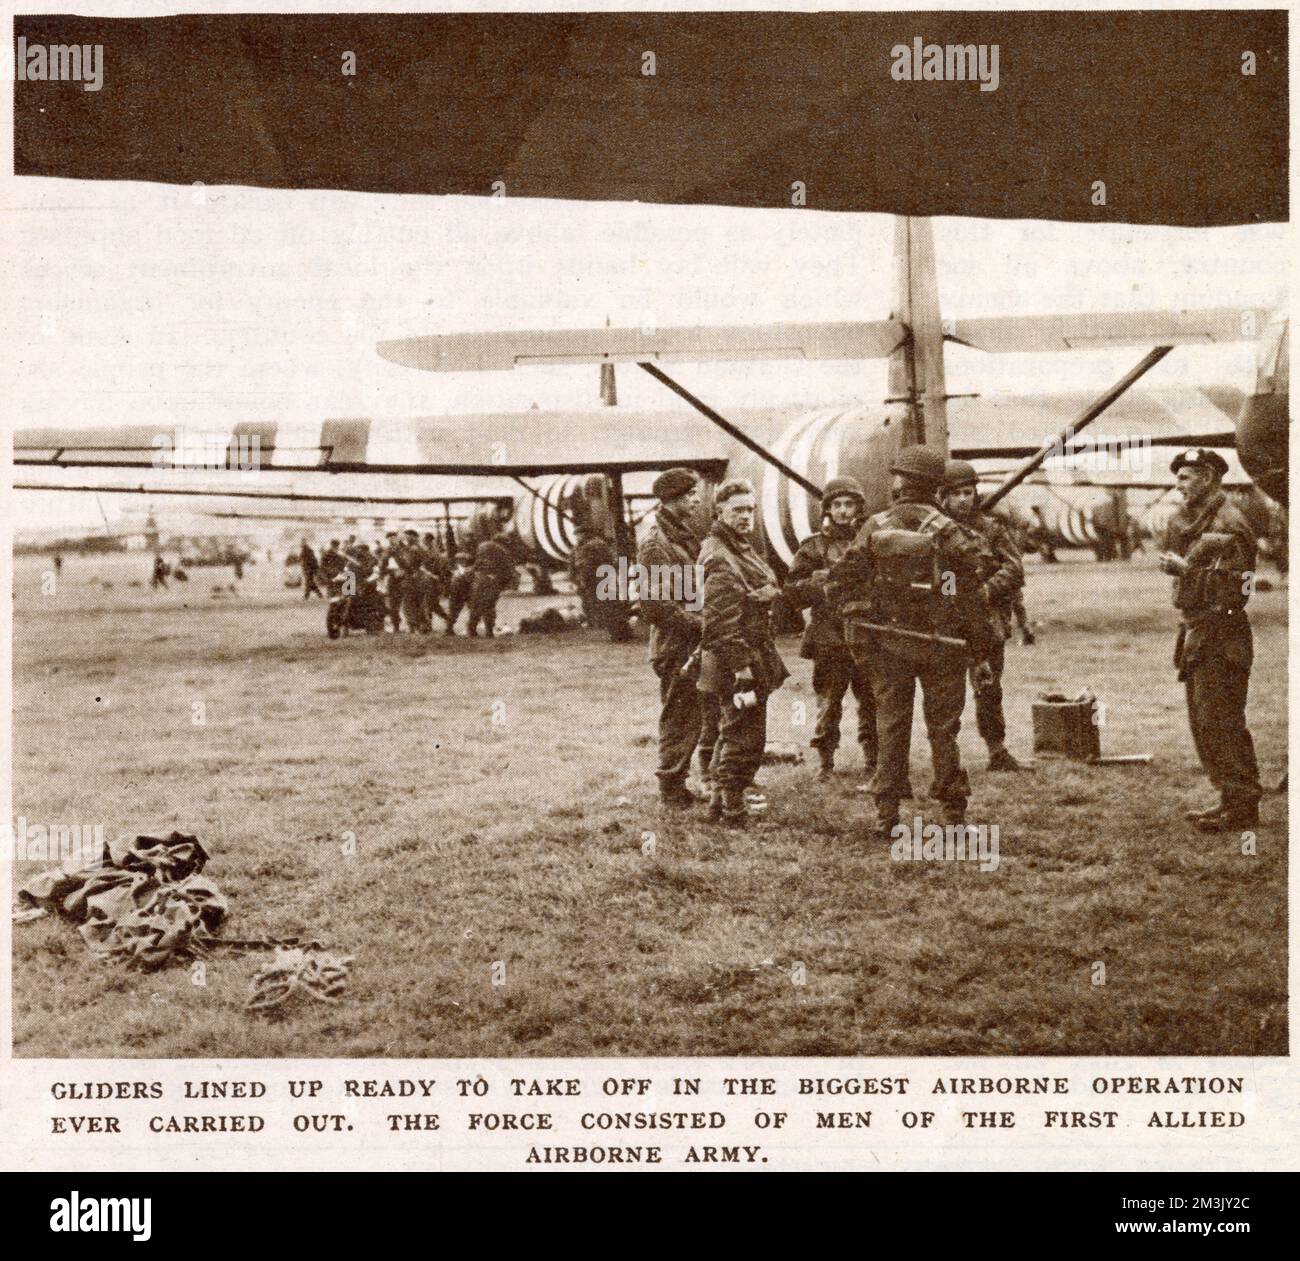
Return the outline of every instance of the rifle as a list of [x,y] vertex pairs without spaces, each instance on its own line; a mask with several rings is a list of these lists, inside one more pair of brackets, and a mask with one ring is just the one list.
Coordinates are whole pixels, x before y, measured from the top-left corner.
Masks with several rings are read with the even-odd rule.
[[858,621],[857,625],[865,629],[881,633],[895,635],[911,639],[968,650],[969,645],[967,640],[935,633],[916,631],[872,622]]

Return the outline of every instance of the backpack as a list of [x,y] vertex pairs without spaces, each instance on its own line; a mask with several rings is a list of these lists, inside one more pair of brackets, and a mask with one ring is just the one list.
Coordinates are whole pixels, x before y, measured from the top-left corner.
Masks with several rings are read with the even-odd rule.
[[943,598],[943,578],[937,535],[946,519],[933,508],[915,529],[893,527],[877,530],[870,537],[872,555],[875,563],[869,601],[872,620],[878,624],[930,635],[940,632],[943,622],[940,602]]

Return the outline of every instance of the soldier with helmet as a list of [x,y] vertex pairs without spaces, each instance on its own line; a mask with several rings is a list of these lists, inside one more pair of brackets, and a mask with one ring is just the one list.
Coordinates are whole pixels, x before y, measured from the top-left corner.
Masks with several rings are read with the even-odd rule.
[[830,569],[826,591],[842,609],[849,649],[867,665],[877,708],[878,766],[871,788],[877,808],[873,836],[888,839],[898,822],[901,800],[912,796],[909,765],[915,691],[919,682],[934,774],[931,795],[941,803],[944,824],[964,824],[969,788],[957,741],[964,704],[968,663],[986,656],[990,617],[979,587],[988,552],[976,538],[943,514],[936,501],[944,479],[945,460],[939,452],[920,445],[901,449],[891,467],[894,499],[890,507],[868,519],[843,557]]
[[836,750],[839,744],[844,695],[851,689],[857,705],[857,733],[868,782],[875,775],[877,755],[876,709],[865,662],[856,660],[848,649],[838,611],[827,597],[826,582],[830,568],[844,555],[856,535],[866,501],[860,482],[851,477],[836,477],[827,482],[822,495],[822,529],[804,542],[796,554],[783,590],[794,609],[812,609],[799,654],[813,662],[813,687],[817,700],[817,720],[811,746],[819,752],[821,780],[833,775]]
[[[1004,521],[980,508],[977,473],[973,465],[963,460],[949,460],[945,468],[942,502],[945,511],[955,522],[979,535],[991,554],[991,562],[983,578],[982,589],[990,614],[989,652],[985,659],[990,669],[982,686],[973,687],[977,728],[987,747],[989,771],[1019,771],[1023,767],[1006,748],[1006,727],[1003,709],[1002,679],[1005,662],[1005,643],[1012,631],[1015,601],[1024,584],[1024,571],[1020,553]],[[972,681],[978,663],[970,663]]]
[[1183,617],[1175,647],[1175,665],[1185,688],[1189,722],[1197,754],[1220,799],[1216,805],[1187,815],[1201,832],[1234,831],[1258,827],[1261,788],[1252,736],[1246,724],[1246,708],[1254,642],[1245,606],[1252,590],[1257,548],[1254,533],[1239,510],[1229,502],[1220,485],[1229,465],[1214,450],[1194,449],[1181,452],[1170,465],[1183,503],[1170,521],[1160,568],[1175,579],[1173,602]]

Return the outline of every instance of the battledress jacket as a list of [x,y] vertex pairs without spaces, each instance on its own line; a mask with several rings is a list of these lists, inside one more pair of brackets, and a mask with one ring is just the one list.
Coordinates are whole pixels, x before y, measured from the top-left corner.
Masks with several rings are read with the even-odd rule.
[[1182,679],[1193,665],[1215,657],[1247,670],[1253,663],[1253,640],[1245,608],[1257,559],[1256,538],[1242,513],[1219,491],[1193,514],[1181,507],[1171,520],[1166,533],[1166,548],[1189,561],[1188,573],[1174,580],[1173,604],[1183,616],[1175,648],[1175,665]]
[[756,685],[769,694],[781,686],[789,673],[775,645],[770,625],[770,604],[752,598],[753,593],[766,586],[776,586],[774,573],[746,538],[719,521],[713,525],[700,553],[704,584],[701,676],[699,690],[724,694],[732,690],[736,674],[751,668]]
[[801,643],[800,656],[806,659],[847,651],[839,610],[827,594],[825,577],[815,577],[820,571],[828,571],[846,553],[857,531],[852,525],[840,526],[828,521],[819,533],[804,541],[795,555],[784,589],[787,598],[795,609],[811,608],[810,619]]
[[699,643],[701,630],[696,585],[700,540],[687,523],[661,508],[652,527],[639,547],[638,561],[641,572],[638,584],[639,615],[650,627],[649,657],[656,670],[681,668]]

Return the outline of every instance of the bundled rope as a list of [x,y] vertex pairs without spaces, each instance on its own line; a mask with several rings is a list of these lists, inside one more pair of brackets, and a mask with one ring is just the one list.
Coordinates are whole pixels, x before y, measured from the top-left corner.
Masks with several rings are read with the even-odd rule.
[[345,987],[353,957],[341,957],[313,946],[287,949],[279,946],[274,957],[262,965],[252,979],[245,1011],[266,1011],[282,1007],[296,994],[303,994],[315,1000],[330,1003],[337,1002]]

